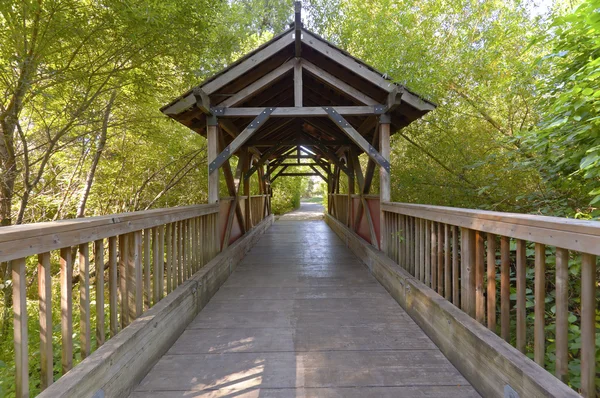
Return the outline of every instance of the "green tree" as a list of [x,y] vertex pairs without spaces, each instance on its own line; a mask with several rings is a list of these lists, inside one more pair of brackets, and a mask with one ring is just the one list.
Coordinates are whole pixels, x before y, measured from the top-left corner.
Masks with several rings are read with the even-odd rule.
[[587,0],[571,13],[555,18],[549,34],[543,38],[550,47],[550,51],[539,60],[538,64],[548,69],[550,73],[542,77],[538,85],[539,95],[545,99],[540,106],[544,116],[539,127],[523,133],[523,138],[538,154],[545,178],[553,185],[563,185],[567,181],[571,181],[580,187],[580,192],[593,195],[592,204],[600,203],[600,40],[600,0]]

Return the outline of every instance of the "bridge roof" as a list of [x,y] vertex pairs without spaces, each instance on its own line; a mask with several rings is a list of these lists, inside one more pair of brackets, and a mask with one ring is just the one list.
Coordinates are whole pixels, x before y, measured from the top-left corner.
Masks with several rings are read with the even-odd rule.
[[[348,112],[347,121],[370,141],[377,125],[377,115],[387,112],[391,117],[392,133],[405,126],[434,109],[435,105],[401,85],[393,82],[385,75],[302,26],[298,29],[293,26],[263,45],[241,58],[225,69],[161,108],[162,112],[202,135],[206,135],[206,118],[212,113],[227,120],[220,127],[230,133],[225,142],[229,142],[250,123],[257,113],[252,111],[231,113],[226,110],[219,114],[220,109],[258,107],[295,107],[294,68],[301,68],[301,100],[304,107],[319,108],[324,106],[353,107],[358,108]],[[247,144],[254,147],[269,146],[282,141],[296,142],[299,136],[307,134],[328,145],[352,144],[331,120],[320,116],[326,116],[321,110],[308,110],[304,112],[275,112],[267,122]]]

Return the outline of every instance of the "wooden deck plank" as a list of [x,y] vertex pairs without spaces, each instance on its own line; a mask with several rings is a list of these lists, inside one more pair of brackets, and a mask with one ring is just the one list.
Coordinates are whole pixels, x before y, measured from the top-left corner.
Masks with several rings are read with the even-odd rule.
[[274,397],[314,396],[333,397],[478,397],[477,393],[416,324],[327,226],[323,221],[282,221],[275,224],[250,251],[234,273],[135,390],[131,397],[201,396]]

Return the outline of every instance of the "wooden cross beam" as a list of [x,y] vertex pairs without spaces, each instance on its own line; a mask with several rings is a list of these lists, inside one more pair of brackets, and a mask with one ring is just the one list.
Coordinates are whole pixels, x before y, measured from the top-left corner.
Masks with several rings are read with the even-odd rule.
[[263,126],[268,119],[275,108],[265,108],[241,133],[217,156],[215,160],[210,163],[209,168],[209,173],[213,173],[221,167],[225,161],[229,159],[259,128]]
[[368,143],[362,135],[357,131],[332,107],[326,107],[322,108],[328,113],[330,119],[343,130],[353,142],[372,159],[389,173],[390,171],[390,164],[373,146]]
[[[324,117],[328,116],[328,112],[323,107],[318,106],[314,107],[275,107],[270,116],[275,117]],[[262,107],[214,107],[211,110],[214,115],[218,117],[232,118],[247,117],[255,117],[260,115],[266,109],[271,109]],[[386,106],[381,104],[373,106],[339,106],[329,107],[329,109],[334,109],[339,115],[358,116],[380,115],[384,113]]]

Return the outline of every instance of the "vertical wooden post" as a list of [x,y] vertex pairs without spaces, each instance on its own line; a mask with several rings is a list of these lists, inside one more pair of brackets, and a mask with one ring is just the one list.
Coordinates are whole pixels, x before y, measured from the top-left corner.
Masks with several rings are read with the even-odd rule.
[[487,307],[487,327],[494,332],[496,332],[496,246],[496,235],[489,233],[487,235],[487,295],[486,299]]
[[167,260],[166,269],[166,291],[168,295],[172,290],[172,271],[173,261],[172,248],[173,248],[172,244],[173,224],[171,223],[166,225],[166,232],[165,236],[166,244],[166,262]]
[[127,287],[127,298],[128,316],[130,322],[140,316],[143,310],[143,283],[141,257],[141,231],[137,231],[129,234],[128,243],[126,250],[128,251],[127,272],[127,277],[126,281]]
[[159,244],[157,269],[154,270],[159,274],[158,281],[158,301],[162,299],[164,294],[164,285],[165,253],[165,226],[162,225],[158,227],[158,246]]
[[27,300],[26,289],[27,285],[26,276],[26,259],[23,258],[11,261],[13,290],[13,312],[14,334],[15,362],[15,368],[16,398],[29,397],[29,375],[28,352],[28,327]]
[[[389,115],[385,114],[380,116],[379,133],[379,150],[382,157],[389,162],[390,160],[390,127],[391,119]],[[384,168],[380,166],[380,205],[391,200],[391,189],[390,172]],[[387,242],[389,237],[387,235],[383,210],[380,210],[380,250],[385,252],[387,248]]]
[[516,283],[516,287],[517,303],[516,301],[517,313],[516,348],[523,353],[525,353],[526,347],[526,242],[518,238],[517,243],[516,264],[517,262]]
[[438,294],[443,295],[444,291],[444,279],[443,274],[444,276],[443,265],[444,258],[443,247],[443,224],[439,222],[437,226],[438,230],[437,237],[438,235],[437,259],[437,271],[438,281],[437,290]]
[[62,370],[63,374],[72,369],[72,337],[73,333],[72,324],[72,281],[73,265],[71,247],[61,249],[60,254],[60,276],[61,298],[61,327],[62,349]]
[[[152,252],[153,284],[153,303],[154,305],[160,300],[159,295],[161,283],[160,282],[161,274],[160,270],[161,262],[159,240],[159,231],[157,227],[152,228]],[[147,293],[150,294],[150,291]]]
[[569,296],[568,287],[569,271],[568,267],[569,251],[561,248],[556,248],[556,281],[555,279],[556,289],[555,297],[556,303],[556,367],[555,374],[558,379],[567,383],[568,371],[568,314],[568,302]]
[[[251,221],[251,198],[250,196],[251,192],[250,188],[251,180],[250,178],[243,180],[243,194],[246,198],[244,203],[245,205],[245,230],[248,231],[252,228]],[[242,175],[245,176],[249,169],[251,164],[251,157],[246,146],[241,148],[242,155],[239,161],[243,161]]]
[[583,396],[591,398],[596,396],[595,376],[596,378],[595,357],[596,350],[595,339],[595,334],[596,328],[595,324],[596,314],[596,294],[595,290],[597,281],[596,278],[596,256],[584,253],[581,257],[582,262],[581,281],[581,338],[582,342],[581,353],[581,391]]
[[452,284],[451,261],[450,233],[450,227],[448,224],[444,224],[444,286],[444,295],[446,299],[450,301],[452,296]]
[[534,282],[535,286],[534,333],[534,361],[544,368],[545,352],[545,293],[546,285],[545,280],[546,264],[545,245],[535,243],[535,265]]
[[[207,143],[208,147],[207,152],[207,162],[209,166],[216,158],[218,154],[218,127],[217,118],[213,116],[207,116]],[[208,201],[209,204],[218,203],[219,199],[219,171],[218,169],[211,171],[209,167]]]
[[127,302],[127,274],[128,252],[128,244],[129,234],[119,235],[119,292],[121,316],[120,323],[121,330],[122,329],[129,325],[129,316]]
[[455,306],[459,307],[460,301],[459,276],[460,269],[459,264],[459,248],[458,229],[456,226],[452,226],[452,301]]
[[476,231],[475,236],[476,242],[475,253],[476,251],[475,260],[475,279],[476,301],[476,320],[482,324],[485,322],[485,305],[486,307],[484,292],[484,259],[485,255],[484,236],[482,231]]
[[110,336],[113,337],[117,334],[118,330],[118,316],[117,318],[118,310],[118,275],[117,269],[118,265],[117,258],[117,237],[109,237],[109,290],[110,332]]
[[52,332],[52,299],[50,257],[50,253],[46,252],[38,255],[38,285],[39,307],[40,337],[41,387],[42,391],[53,383],[53,367]]
[[104,239],[94,241],[94,261],[96,273],[95,281],[96,285],[96,336],[97,346],[99,347],[104,344],[105,340],[104,315]]
[[150,285],[151,281],[151,253],[152,229],[145,229],[143,232],[143,264],[144,304],[144,308],[146,311],[150,307],[152,300],[152,294]]
[[501,316],[501,337],[508,342],[510,341],[510,238],[503,236],[501,238]]
[[91,334],[90,299],[90,278],[89,243],[84,243],[79,246],[79,272],[80,278],[79,282],[80,296],[80,327],[81,355],[83,359],[89,356],[91,352]]
[[294,99],[295,107],[303,107],[303,94],[302,87],[303,83],[302,78],[302,67],[300,58],[296,58],[294,66]]
[[352,196],[355,192],[354,166],[351,158],[348,154],[347,159],[347,166],[349,171],[348,180],[348,195],[347,224],[348,228],[353,229],[353,223],[354,219],[353,210]]
[[468,228],[461,227],[461,309],[475,319],[476,296],[475,283],[475,263],[476,259],[475,242],[475,231]]

